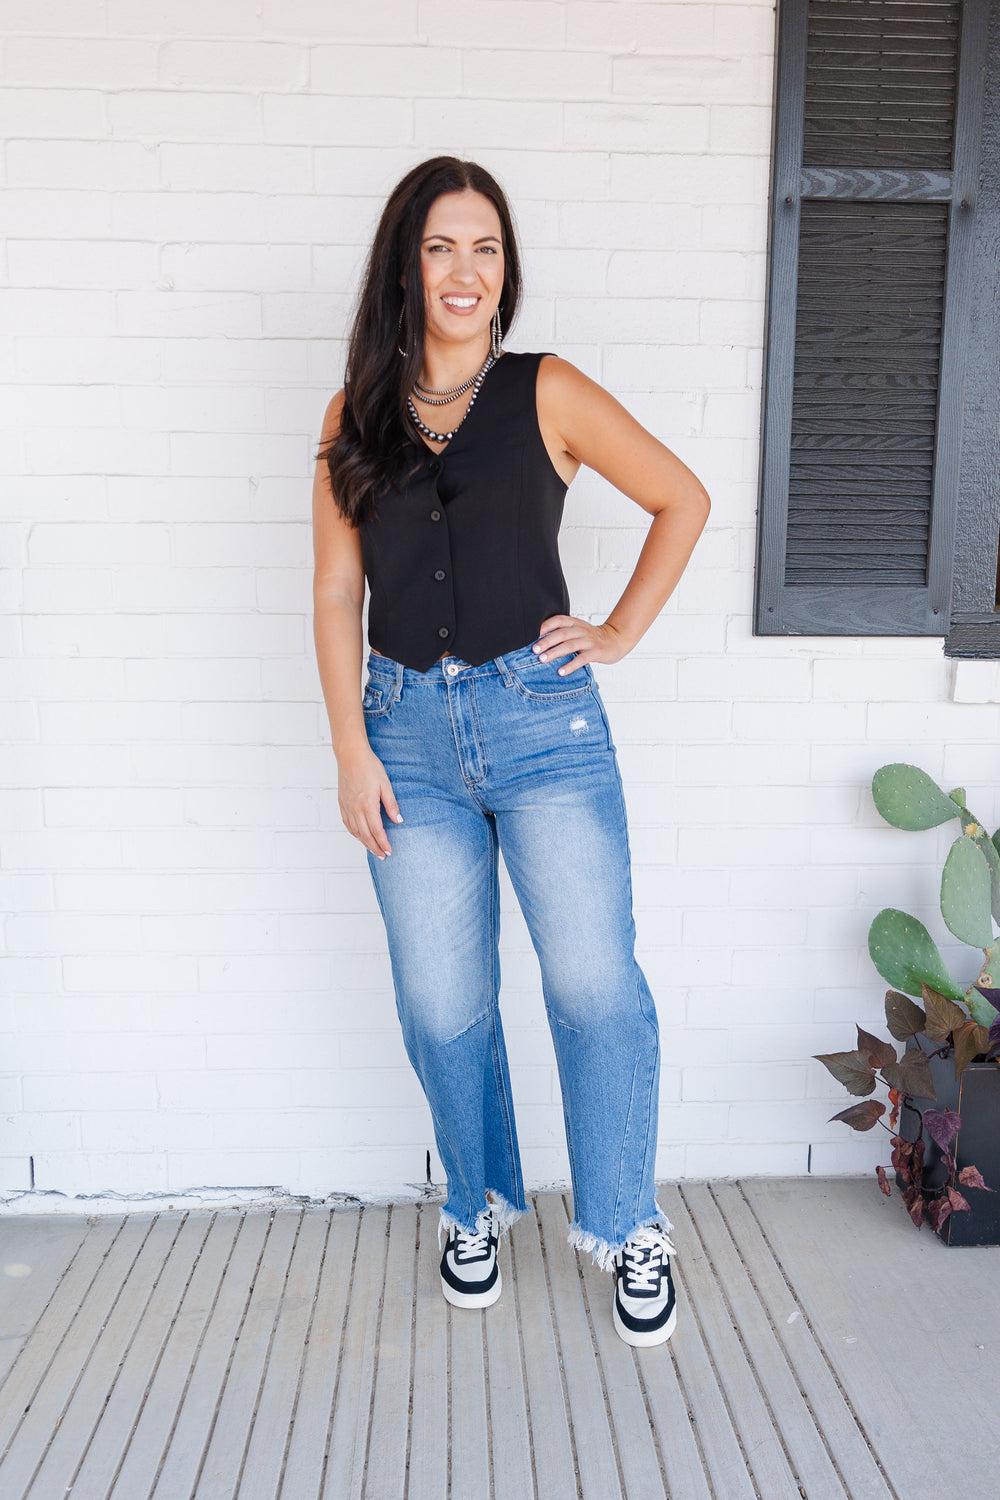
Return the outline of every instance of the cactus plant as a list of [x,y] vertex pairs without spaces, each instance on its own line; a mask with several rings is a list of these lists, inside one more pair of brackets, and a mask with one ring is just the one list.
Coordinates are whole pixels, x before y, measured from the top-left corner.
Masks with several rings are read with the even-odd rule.
[[[966,987],[952,976],[926,926],[906,913],[890,907],[876,914],[869,931],[869,953],[879,973],[892,985],[885,998],[886,1022],[892,1036],[908,1045],[901,1058],[890,1044],[858,1028],[856,1050],[816,1056],[852,1095],[870,1096],[880,1080],[889,1089],[889,1128],[892,1135],[892,1163],[903,1185],[905,1205],[918,1228],[926,1219],[939,1234],[950,1213],[971,1207],[957,1185],[989,1190],[974,1165],[959,1168],[956,1142],[961,1125],[960,1115],[949,1109],[919,1111],[915,1099],[936,1100],[928,1060],[954,1055],[956,1080],[976,1058],[1000,1061],[1000,938],[994,932],[994,919],[1000,926],[1000,828],[992,836],[968,808],[964,787],[945,793],[925,772],[912,765],[890,764],[875,773],[871,790],[877,810],[889,824],[907,831],[923,831],[957,818],[961,828],[946,857],[941,879],[940,906],[945,925],[954,936],[985,954],[974,981]],[[887,1105],[868,1097],[831,1117],[864,1132],[881,1123]],[[922,1183],[925,1137],[939,1149],[950,1176],[941,1189],[933,1194]],[[911,1142],[898,1133],[901,1108],[917,1115],[922,1134]],[[875,1168],[881,1190],[890,1193],[886,1170]],[[923,1009],[907,996],[923,999]]]
[[[912,765],[890,764],[876,772],[872,784],[872,796],[879,813],[892,825],[910,832],[935,827],[954,817],[960,819],[962,830],[951,847],[942,872],[940,903],[945,925],[958,939],[983,950],[988,962],[994,941],[993,918],[1000,924],[1000,829],[990,838],[984,825],[968,810],[964,787],[947,794],[924,772]],[[951,976],[923,923],[891,908],[876,916],[869,932],[869,951],[878,971],[891,984],[911,995],[920,996],[922,983],[964,1004],[977,1024],[990,1028],[999,1011],[983,994],[978,979],[966,988]]]

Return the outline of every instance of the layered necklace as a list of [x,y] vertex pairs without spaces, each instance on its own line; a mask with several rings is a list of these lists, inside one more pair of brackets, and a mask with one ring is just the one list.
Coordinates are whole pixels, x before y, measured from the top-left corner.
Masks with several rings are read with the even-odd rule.
[[460,420],[451,431],[439,433],[429,428],[419,417],[411,395],[407,399],[409,415],[417,428],[424,436],[435,442],[448,442],[468,416],[474,404],[486,375],[497,359],[491,351],[480,368],[472,377],[460,385],[445,391],[435,391],[422,386],[418,380],[413,387],[413,392],[429,405],[442,406],[450,403],[471,389],[472,395]]

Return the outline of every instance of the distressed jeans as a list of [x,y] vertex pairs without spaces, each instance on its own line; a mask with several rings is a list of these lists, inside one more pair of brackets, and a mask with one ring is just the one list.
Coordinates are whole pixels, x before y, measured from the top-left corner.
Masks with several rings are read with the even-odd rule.
[[556,670],[576,653],[539,660],[529,645],[476,666],[449,655],[424,673],[373,652],[368,657],[363,709],[370,746],[386,767],[404,822],[395,824],[381,811],[394,853],[383,860],[368,852],[371,874],[387,933],[397,1007],[406,1049],[427,1098],[448,1191],[441,1218],[471,1232],[482,1226],[489,1195],[503,1229],[526,1209],[509,1072],[500,1009],[498,856],[501,852],[539,960],[544,1002],[558,1066],[574,1203],[570,1241],[604,1267],[636,1228],[655,1223],[672,1227],[655,1200],[654,1172],[660,1041],[653,997],[636,957],[628,834],[621,779],[606,711],[589,663],[562,678]]

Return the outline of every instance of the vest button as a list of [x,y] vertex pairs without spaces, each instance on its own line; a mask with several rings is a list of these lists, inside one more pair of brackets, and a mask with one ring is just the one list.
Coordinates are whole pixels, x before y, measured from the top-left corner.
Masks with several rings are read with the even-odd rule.
[[428,464],[428,469],[431,474],[437,474],[440,470],[442,466],[440,459],[434,457]]
[[435,522],[441,520],[441,511],[435,509],[430,512],[430,519]]
[[439,569],[434,572],[434,578],[439,581],[443,580],[446,575],[444,570]]
[[449,628],[443,626],[439,628],[438,633],[439,637],[446,638],[450,633]]

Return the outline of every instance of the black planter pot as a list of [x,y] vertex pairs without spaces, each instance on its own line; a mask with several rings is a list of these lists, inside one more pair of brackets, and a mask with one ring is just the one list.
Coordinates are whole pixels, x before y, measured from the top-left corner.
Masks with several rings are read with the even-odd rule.
[[[952,1246],[1000,1245],[1000,1065],[994,1061],[976,1061],[969,1064],[956,1082],[954,1071],[954,1055],[944,1058],[930,1057],[929,1064],[937,1100],[913,1099],[917,1109],[949,1109],[958,1113],[963,1123],[954,1144],[960,1169],[974,1164],[992,1192],[955,1183],[970,1205],[970,1212],[953,1212],[946,1220],[939,1238]],[[949,1177],[939,1148],[925,1132],[924,1186],[934,1189],[943,1185]],[[907,1142],[917,1139],[919,1119],[910,1109],[901,1110],[899,1133]],[[898,1172],[895,1181],[903,1187]]]

